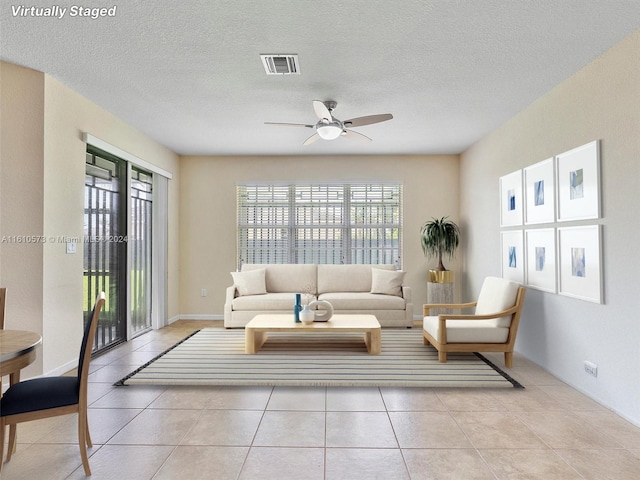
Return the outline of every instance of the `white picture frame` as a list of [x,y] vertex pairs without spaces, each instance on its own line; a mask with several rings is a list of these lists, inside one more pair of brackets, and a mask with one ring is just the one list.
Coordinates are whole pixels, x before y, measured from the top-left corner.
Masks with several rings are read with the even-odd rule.
[[557,289],[556,236],[555,228],[542,228],[540,229],[529,229],[525,230],[524,234],[526,257],[525,284],[532,288],[547,292],[556,293]]
[[558,293],[563,295],[596,303],[603,303],[602,274],[601,225],[587,225],[582,226],[558,228],[557,236],[558,252]]
[[524,283],[524,270],[525,260],[523,248],[523,230],[509,230],[501,232],[501,255],[502,277],[522,284]]
[[524,197],[524,221],[525,225],[546,223],[554,223],[556,211],[555,200],[556,191],[555,184],[554,157],[547,159],[530,166],[523,169]]
[[597,140],[556,156],[557,212],[557,222],[600,218],[600,168],[599,141]]
[[500,227],[522,225],[523,219],[522,173],[522,170],[518,170],[507,175],[500,177],[499,182],[500,206]]

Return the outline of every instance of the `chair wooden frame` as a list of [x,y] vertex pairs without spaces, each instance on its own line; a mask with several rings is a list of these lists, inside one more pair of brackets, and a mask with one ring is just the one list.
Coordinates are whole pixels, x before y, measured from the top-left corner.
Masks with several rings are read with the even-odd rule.
[[[447,362],[447,352],[504,352],[505,364],[507,368],[512,368],[513,362],[513,352],[518,328],[526,291],[526,287],[519,287],[514,307],[498,312],[480,315],[468,314],[442,314],[438,315],[439,324],[438,329],[438,338],[435,338],[423,329],[424,345],[431,345],[438,350],[438,362],[443,363]],[[447,343],[446,320],[468,320],[468,321],[493,319],[508,316],[512,316],[507,339],[505,343]],[[423,304],[423,316],[430,316],[430,310],[438,308],[457,309],[463,309],[475,307],[478,302],[471,302],[460,304]]]
[[6,462],[9,462],[16,446],[16,425],[19,423],[68,414],[78,414],[78,430],[79,444],[83,467],[86,475],[91,475],[87,452],[87,447],[92,447],[87,415],[87,403],[88,375],[94,339],[98,323],[98,319],[105,302],[105,294],[101,291],[96,300],[87,335],[86,343],[81,353],[82,364],[77,367],[81,369],[79,376],[79,399],[77,404],[45,409],[5,416],[0,416],[0,473],[2,469],[2,459],[4,455],[4,447],[5,427],[9,424],[9,438]]

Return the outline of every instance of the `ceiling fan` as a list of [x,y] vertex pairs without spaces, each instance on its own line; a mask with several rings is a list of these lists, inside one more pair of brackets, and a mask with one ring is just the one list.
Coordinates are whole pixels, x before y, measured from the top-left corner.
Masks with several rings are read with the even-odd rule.
[[314,110],[319,119],[317,123],[313,124],[284,123],[276,122],[264,122],[269,125],[294,126],[310,128],[316,129],[316,133],[306,139],[303,145],[307,146],[319,139],[332,140],[340,137],[344,137],[350,139],[366,141],[372,141],[372,139],[358,132],[348,129],[352,127],[358,127],[377,123],[393,119],[393,114],[381,114],[358,117],[342,121],[333,116],[332,113],[338,103],[334,101],[325,101],[313,100],[313,106]]

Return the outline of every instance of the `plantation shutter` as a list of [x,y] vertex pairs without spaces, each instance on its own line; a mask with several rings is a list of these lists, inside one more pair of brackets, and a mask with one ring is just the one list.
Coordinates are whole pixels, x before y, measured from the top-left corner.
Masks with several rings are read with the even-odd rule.
[[310,184],[276,185],[243,184],[237,186],[238,267],[244,263],[305,263],[330,264],[351,263],[396,264],[399,269],[401,264],[402,228],[402,186],[398,184]]
[[339,264],[345,262],[345,247],[346,229],[344,209],[344,188],[340,185],[296,185],[295,190],[295,238],[294,253],[295,263]]
[[240,254],[239,263],[292,263],[289,254],[290,225],[289,212],[289,187],[285,186],[266,185],[238,186],[238,250]]

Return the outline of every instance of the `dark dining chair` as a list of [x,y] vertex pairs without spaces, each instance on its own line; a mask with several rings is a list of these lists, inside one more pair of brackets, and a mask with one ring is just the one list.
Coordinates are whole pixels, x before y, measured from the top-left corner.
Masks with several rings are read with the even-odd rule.
[[100,312],[104,305],[106,295],[102,291],[97,297],[91,318],[85,327],[79,356],[78,371],[76,376],[43,377],[22,381],[11,386],[0,399],[0,473],[2,468],[2,459],[4,455],[4,448],[5,426],[10,425],[7,457],[6,461],[9,462],[15,447],[16,437],[16,424],[28,421],[69,414],[78,414],[78,430],[79,444],[83,467],[86,475],[91,475],[87,452],[87,446],[92,447],[87,418],[87,399],[88,373],[92,348]]

